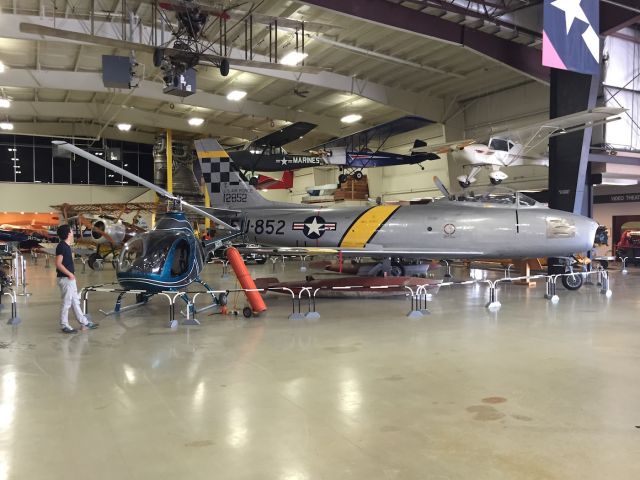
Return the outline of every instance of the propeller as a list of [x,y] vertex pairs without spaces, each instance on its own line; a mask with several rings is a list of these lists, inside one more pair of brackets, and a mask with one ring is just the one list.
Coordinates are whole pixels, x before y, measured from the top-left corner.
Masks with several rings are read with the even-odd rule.
[[115,172],[151,190],[186,209],[190,210],[202,216],[210,219],[225,228],[234,231],[239,230],[197,206],[191,204],[185,201],[180,197],[175,196],[164,189],[150,182],[92,154],[62,140],[55,140],[51,142],[60,148],[76,154],[103,167]]

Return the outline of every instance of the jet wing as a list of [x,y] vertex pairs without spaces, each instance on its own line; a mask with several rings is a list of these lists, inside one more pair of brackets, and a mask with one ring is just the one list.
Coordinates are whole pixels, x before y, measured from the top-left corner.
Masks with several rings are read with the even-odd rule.
[[259,148],[280,147],[299,139],[317,126],[316,124],[305,122],[296,122],[281,129],[266,135],[251,142],[251,146]]
[[370,141],[377,138],[384,140],[391,136],[421,128],[434,122],[418,116],[405,116],[394,120],[339,138],[332,139],[322,144],[313,147],[308,150],[325,150],[334,147],[345,147],[351,151],[357,151],[367,146]]

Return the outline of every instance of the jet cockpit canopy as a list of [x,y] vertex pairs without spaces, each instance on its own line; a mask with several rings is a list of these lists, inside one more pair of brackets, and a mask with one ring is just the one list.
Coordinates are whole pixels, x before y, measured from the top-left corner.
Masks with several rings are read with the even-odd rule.
[[480,203],[499,206],[517,206],[518,208],[525,207],[542,207],[543,205],[525,194],[505,187],[490,187],[486,189],[468,190],[452,194],[449,198],[443,197],[435,201],[447,200],[451,201],[475,203]]

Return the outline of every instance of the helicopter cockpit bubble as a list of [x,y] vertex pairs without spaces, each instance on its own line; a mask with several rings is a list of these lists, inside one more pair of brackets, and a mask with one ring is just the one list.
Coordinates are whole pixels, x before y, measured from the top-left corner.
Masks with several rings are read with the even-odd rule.
[[137,236],[128,242],[122,250],[118,263],[117,270],[118,274],[127,274],[148,275],[168,277],[180,277],[188,273],[195,256],[199,255],[199,251],[191,245],[192,241],[191,237],[185,232],[155,230]]

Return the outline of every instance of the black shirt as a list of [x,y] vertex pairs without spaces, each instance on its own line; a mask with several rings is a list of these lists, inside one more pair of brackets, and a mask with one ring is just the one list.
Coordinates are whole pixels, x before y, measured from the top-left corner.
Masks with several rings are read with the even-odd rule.
[[[73,257],[71,249],[69,245],[66,242],[62,241],[56,246],[56,258],[59,254],[63,256],[62,264],[69,272],[74,273],[74,268]],[[67,275],[56,269],[57,273],[57,277],[67,277]]]

